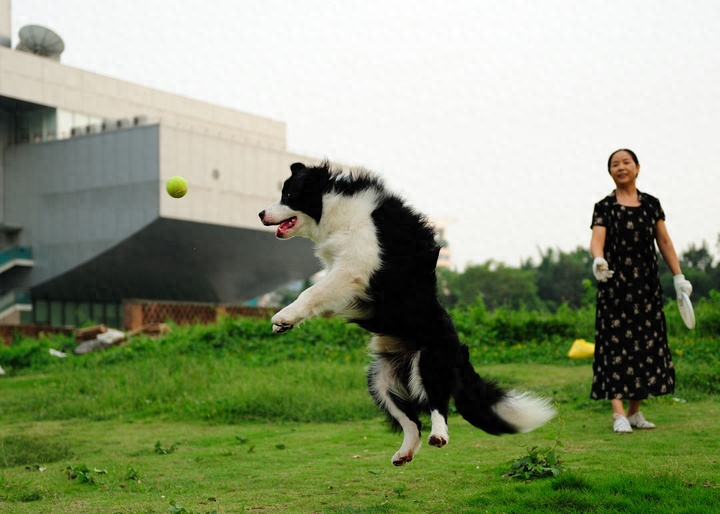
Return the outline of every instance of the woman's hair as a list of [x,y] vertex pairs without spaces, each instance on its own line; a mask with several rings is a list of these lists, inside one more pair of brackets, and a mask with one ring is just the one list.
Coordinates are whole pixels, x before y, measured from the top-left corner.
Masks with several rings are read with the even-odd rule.
[[610,172],[611,163],[613,156],[619,152],[624,151],[628,153],[631,157],[636,165],[640,165],[637,157],[635,153],[631,150],[623,148],[624,149],[619,149],[613,152],[608,159],[607,168],[608,166],[608,172]]

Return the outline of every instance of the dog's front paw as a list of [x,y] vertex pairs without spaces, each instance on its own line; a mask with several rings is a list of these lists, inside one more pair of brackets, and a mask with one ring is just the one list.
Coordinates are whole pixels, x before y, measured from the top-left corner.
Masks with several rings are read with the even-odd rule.
[[288,331],[294,327],[294,325],[285,325],[277,324],[273,323],[273,325],[272,329],[274,333],[284,333]]
[[271,320],[273,327],[273,332],[278,333],[283,333],[289,331],[303,319],[294,313],[295,309],[292,303],[274,315]]

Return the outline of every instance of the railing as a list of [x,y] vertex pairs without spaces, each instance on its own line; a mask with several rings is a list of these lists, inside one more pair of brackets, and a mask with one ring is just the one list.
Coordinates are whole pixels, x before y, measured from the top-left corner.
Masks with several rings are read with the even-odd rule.
[[1,251],[0,252],[0,266],[4,265],[12,260],[18,259],[31,260],[32,258],[32,253],[30,247],[14,246]]
[[0,297],[0,313],[2,313],[14,306],[23,305],[26,309],[32,305],[31,301],[30,292],[26,290],[13,290]]
[[6,249],[0,252],[0,274],[5,272],[17,266],[30,267],[34,266],[31,250],[29,247],[14,246]]

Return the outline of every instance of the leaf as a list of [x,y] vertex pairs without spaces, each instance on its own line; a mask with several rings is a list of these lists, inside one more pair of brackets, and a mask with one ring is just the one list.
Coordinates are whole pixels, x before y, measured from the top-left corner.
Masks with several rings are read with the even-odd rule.
[[554,452],[549,452],[547,456],[547,462],[550,466],[554,466],[556,465],[558,461],[557,457]]

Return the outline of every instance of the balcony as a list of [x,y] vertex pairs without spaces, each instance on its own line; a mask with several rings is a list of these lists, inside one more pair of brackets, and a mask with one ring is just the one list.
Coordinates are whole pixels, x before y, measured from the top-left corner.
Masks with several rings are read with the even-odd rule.
[[31,249],[28,247],[14,246],[1,251],[0,252],[0,274],[1,274],[14,267],[19,266],[30,267],[34,266],[34,262],[32,259]]
[[25,290],[13,290],[0,297],[0,324],[19,324],[19,312],[25,312],[32,311],[32,304],[29,291]]

